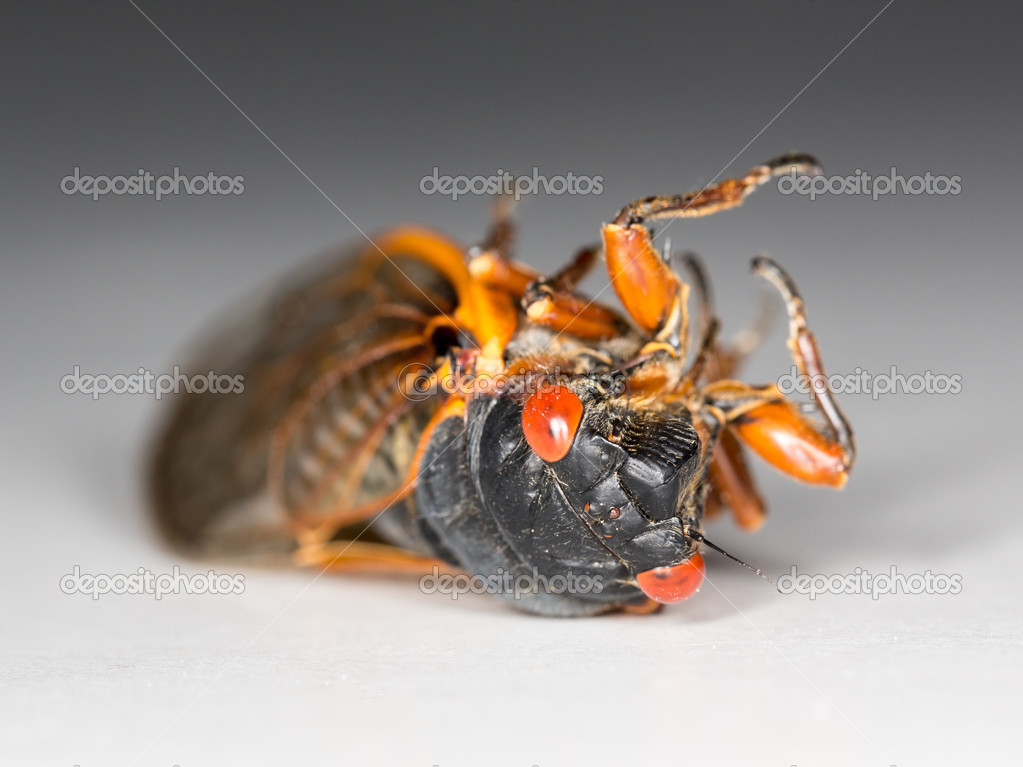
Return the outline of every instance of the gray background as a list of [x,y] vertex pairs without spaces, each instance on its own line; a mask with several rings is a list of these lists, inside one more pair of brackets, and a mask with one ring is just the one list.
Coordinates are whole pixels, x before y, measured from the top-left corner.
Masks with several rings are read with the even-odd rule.
[[[0,201],[3,425],[0,452],[3,491],[0,749],[10,764],[75,765],[363,764],[553,766],[608,763],[936,765],[1009,758],[1021,707],[1019,450],[1019,260],[1020,12],[1012,3],[871,2],[492,4],[174,3],[149,0],[138,9],[124,2],[38,3],[4,13]],[[520,207],[521,258],[548,269],[560,263],[623,204],[644,194],[687,191],[794,148],[818,154],[829,173],[961,175],[959,196],[785,196],[767,187],[737,211],[671,226],[673,243],[702,252],[715,279],[726,334],[752,319],[758,287],[747,272],[749,257],[765,251],[790,269],[804,292],[829,370],[959,374],[961,394],[842,398],[859,437],[861,461],[843,494],[799,486],[757,466],[773,515],[761,533],[747,537],[726,521],[710,527],[718,542],[770,572],[849,573],[854,571],[959,574],[959,595],[786,597],[718,557],[709,556],[709,580],[697,598],[654,617],[559,621],[525,618],[491,599],[426,597],[408,580],[315,578],[312,572],[247,571],[243,596],[67,596],[57,584],[76,565],[91,573],[209,569],[177,559],[158,542],[146,514],[139,468],[160,407],[150,396],[65,396],[58,383],[76,365],[93,374],[168,370],[217,311],[321,249],[404,220],[428,223],[470,243],[484,232],[490,201],[425,196],[418,189],[422,175],[512,172],[603,176],[603,195],[531,198]],[[243,174],[241,197],[90,198],[62,194],[59,182],[77,166],[87,174]],[[790,368],[777,332],[746,375],[767,382]]]

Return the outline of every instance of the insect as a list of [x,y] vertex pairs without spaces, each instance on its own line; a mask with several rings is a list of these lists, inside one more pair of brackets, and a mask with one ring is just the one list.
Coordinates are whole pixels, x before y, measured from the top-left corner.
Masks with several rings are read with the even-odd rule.
[[[582,249],[560,272],[546,276],[513,259],[514,226],[502,201],[485,242],[470,250],[434,231],[411,227],[392,229],[358,252],[330,255],[212,334],[192,369],[244,376],[242,393],[185,393],[177,396],[153,457],[151,479],[158,519],[171,540],[197,554],[262,557],[347,572],[428,573],[433,566],[480,576],[584,576],[600,588],[502,593],[518,608],[543,615],[580,616],[619,610],[644,613],[691,596],[704,578],[703,548],[718,549],[703,534],[703,520],[726,508],[747,531],[761,526],[766,510],[746,464],[747,449],[795,480],[832,487],[843,487],[856,456],[852,432],[830,389],[818,390],[808,409],[788,400],[774,384],[751,386],[733,378],[747,348],[720,342],[706,275],[695,256],[678,260],[655,249],[652,225],[670,218],[703,216],[738,206],[751,191],[782,172],[818,173],[814,157],[791,153],[696,193],[642,199],[625,206],[601,231],[602,244]],[[827,381],[800,294],[785,270],[763,256],[751,268],[775,286],[787,307],[789,349],[800,373]],[[624,313],[582,296],[576,286],[601,255]]]

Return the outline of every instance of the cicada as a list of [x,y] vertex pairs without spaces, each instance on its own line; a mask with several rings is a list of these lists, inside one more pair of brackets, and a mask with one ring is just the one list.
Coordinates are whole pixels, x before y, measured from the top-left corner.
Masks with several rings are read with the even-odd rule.
[[[747,448],[782,473],[809,484],[842,487],[856,458],[853,434],[827,383],[801,296],[785,270],[764,256],[753,259],[752,270],[775,286],[788,312],[788,348],[800,373],[819,383],[809,403],[790,402],[775,384],[749,385],[734,377],[748,346],[721,342],[705,271],[695,257],[679,259],[655,247],[653,225],[674,218],[703,216],[738,206],[750,192],[781,172],[818,173],[814,157],[791,153],[698,192],[636,200],[601,227],[601,243],[580,250],[562,270],[547,276],[513,258],[514,226],[502,202],[486,240],[471,249],[429,229],[404,226],[387,231],[362,248],[322,259],[212,333],[191,369],[241,376],[243,391],[177,394],[153,456],[152,483],[158,520],[173,542],[203,556],[258,556],[343,572],[462,573],[485,579],[502,575],[600,586],[572,589],[496,590],[519,609],[550,616],[587,616],[618,610],[644,613],[691,596],[704,579],[705,519],[726,508],[747,531],[761,526],[766,510],[746,462]],[[622,310],[587,298],[576,286],[601,257]]]

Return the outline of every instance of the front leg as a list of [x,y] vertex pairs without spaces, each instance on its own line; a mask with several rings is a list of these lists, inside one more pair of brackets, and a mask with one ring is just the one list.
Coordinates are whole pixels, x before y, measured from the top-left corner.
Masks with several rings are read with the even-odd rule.
[[792,170],[807,173],[819,173],[819,164],[811,155],[791,153],[754,168],[740,179],[729,179],[699,191],[686,194],[643,198],[624,207],[611,223],[604,225],[602,232],[607,266],[613,287],[630,315],[645,332],[655,334],[668,318],[678,291],[679,279],[653,246],[650,223],[662,219],[701,217],[738,206],[754,190],[772,177]]
[[788,401],[776,386],[753,387],[733,381],[718,381],[705,387],[701,394],[721,426],[732,431],[739,439],[772,465],[787,474],[808,483],[839,487],[845,484],[856,457],[853,432],[828,385],[815,337],[808,329],[804,304],[791,278],[776,263],[760,256],[753,263],[753,271],[768,278],[782,293],[790,319],[789,347],[799,371],[813,382],[813,402],[824,423],[819,423],[803,414],[795,404]]

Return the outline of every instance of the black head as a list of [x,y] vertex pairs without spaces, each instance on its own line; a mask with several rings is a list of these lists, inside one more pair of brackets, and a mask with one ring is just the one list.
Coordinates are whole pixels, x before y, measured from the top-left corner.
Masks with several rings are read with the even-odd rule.
[[[501,398],[488,410],[480,454],[492,457],[481,465],[481,494],[515,527],[547,555],[583,567],[596,547],[622,567],[627,579],[657,601],[674,602],[693,594],[702,581],[703,565],[695,537],[702,514],[703,445],[686,408],[641,403],[626,394],[588,385],[586,381],[542,386],[524,399]],[[565,523],[547,536],[544,529],[556,519],[571,521],[573,529],[585,533],[578,542],[565,534]]]

